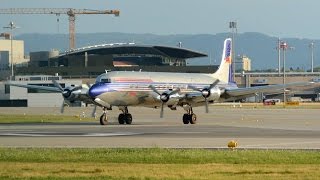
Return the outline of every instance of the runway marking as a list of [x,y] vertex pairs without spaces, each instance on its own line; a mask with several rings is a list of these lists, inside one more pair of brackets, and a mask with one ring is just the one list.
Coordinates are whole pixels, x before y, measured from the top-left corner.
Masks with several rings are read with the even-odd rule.
[[52,132],[35,132],[29,133],[26,132],[22,133],[0,133],[0,136],[12,136],[31,137],[103,137],[122,136],[127,136],[140,135],[144,133],[135,133],[125,132],[107,133],[70,133]]

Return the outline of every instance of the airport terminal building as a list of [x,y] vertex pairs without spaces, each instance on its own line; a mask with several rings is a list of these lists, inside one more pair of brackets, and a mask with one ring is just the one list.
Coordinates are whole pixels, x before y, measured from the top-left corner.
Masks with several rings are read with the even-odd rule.
[[75,76],[88,77],[92,78],[102,73],[106,70],[135,71],[140,71],[173,72],[185,72],[196,73],[205,72],[212,73],[216,71],[217,66],[187,66],[187,59],[206,57],[207,54],[179,47],[144,45],[138,45],[131,43],[116,43],[114,44],[106,44],[91,46],[75,49],[59,54],[55,51],[45,52],[34,52],[30,53],[30,60],[29,67],[22,67],[17,69],[17,73],[21,75],[36,75],[40,74],[53,75],[57,73],[65,77],[71,77]]

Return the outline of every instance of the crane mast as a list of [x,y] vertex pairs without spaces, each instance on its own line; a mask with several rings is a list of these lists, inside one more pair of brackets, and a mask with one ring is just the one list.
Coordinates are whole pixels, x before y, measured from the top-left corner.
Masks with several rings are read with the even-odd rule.
[[6,9],[0,9],[0,14],[51,14],[59,16],[60,14],[64,14],[68,15],[69,19],[69,49],[74,49],[75,47],[75,16],[78,15],[83,15],[104,14],[112,14],[116,16],[120,16],[120,11],[118,10],[96,10],[84,9],[64,8],[10,8]]

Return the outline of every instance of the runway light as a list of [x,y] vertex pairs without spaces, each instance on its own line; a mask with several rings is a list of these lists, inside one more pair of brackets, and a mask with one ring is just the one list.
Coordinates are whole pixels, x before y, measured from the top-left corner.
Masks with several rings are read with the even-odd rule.
[[234,140],[232,140],[228,142],[228,148],[232,149],[232,150],[236,148],[238,145],[238,143]]

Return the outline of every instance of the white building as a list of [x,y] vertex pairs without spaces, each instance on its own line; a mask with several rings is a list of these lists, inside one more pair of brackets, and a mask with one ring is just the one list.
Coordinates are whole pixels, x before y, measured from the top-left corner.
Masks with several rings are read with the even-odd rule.
[[14,81],[0,82],[0,106],[6,106],[7,103],[10,106],[16,106],[39,107],[61,107],[63,100],[61,93],[50,92],[41,90],[29,89],[24,88],[20,87],[5,85],[10,82],[15,84],[30,85],[34,85],[53,86],[52,80],[57,80],[63,88],[64,87],[73,85],[77,86],[82,85],[82,79],[76,80],[62,80],[61,76],[16,76]]
[[[24,50],[24,41],[20,40],[12,40],[12,47],[13,55],[12,53],[13,60],[13,64],[16,65],[27,64],[29,60],[29,59],[25,57]],[[0,68],[3,69],[3,67],[10,67],[11,65],[11,39],[0,39]]]

